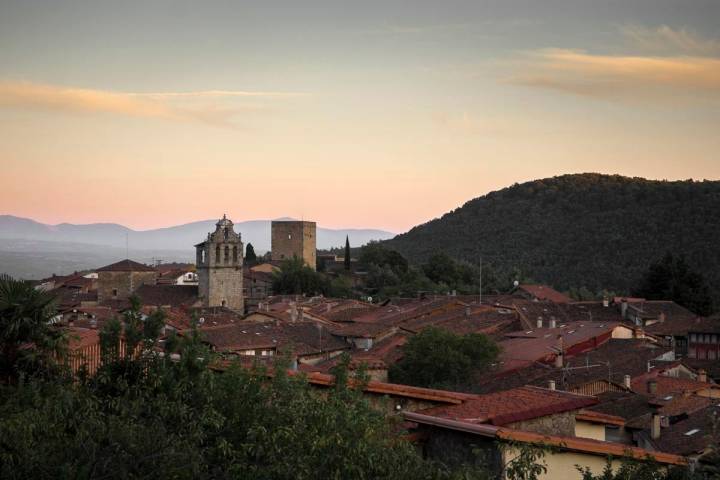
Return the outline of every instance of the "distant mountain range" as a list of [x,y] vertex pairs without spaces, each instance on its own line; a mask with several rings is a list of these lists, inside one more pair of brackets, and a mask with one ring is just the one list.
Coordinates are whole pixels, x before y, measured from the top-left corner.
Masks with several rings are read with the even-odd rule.
[[522,276],[563,289],[586,286],[595,293],[605,288],[620,293],[630,292],[650,265],[668,252],[685,256],[689,264],[708,279],[715,294],[720,296],[720,181],[660,181],[601,174],[576,174],[543,179],[514,185],[468,201],[463,206],[385,242],[415,263],[423,262],[436,252],[443,251],[456,258],[477,264],[481,255],[484,263],[505,271],[519,270]]
[[[209,232],[214,231],[217,220],[206,220],[166,228],[138,231],[118,224],[102,223],[79,225],[70,224],[48,225],[30,219],[7,215],[0,215],[0,272],[24,278],[37,278],[55,273],[59,274],[95,267],[124,258],[126,254],[126,244],[132,259],[151,262],[154,257],[167,261],[194,261],[194,245],[204,240]],[[393,237],[394,233],[372,229],[332,229],[317,227],[317,248],[322,249],[343,246],[347,235],[353,247],[365,244],[372,240],[385,240]],[[271,242],[270,220],[256,220],[235,223],[235,230],[241,232],[244,244],[251,243],[259,254],[270,250]]]

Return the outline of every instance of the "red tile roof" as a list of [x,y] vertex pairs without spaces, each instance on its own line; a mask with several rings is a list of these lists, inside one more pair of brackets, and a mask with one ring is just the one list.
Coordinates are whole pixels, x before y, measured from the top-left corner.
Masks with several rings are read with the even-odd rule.
[[79,350],[88,346],[99,344],[99,334],[97,329],[91,329],[72,327],[66,328],[69,338],[69,344],[68,346],[71,351]]
[[625,425],[625,419],[621,417],[590,410],[582,410],[574,417],[578,420],[594,423],[615,426],[621,426]]
[[703,389],[712,388],[720,389],[720,386],[714,384],[687,379],[665,376],[667,375],[660,375],[658,371],[653,371],[644,375],[633,378],[631,384],[632,390],[638,393],[647,394],[647,385],[648,381],[653,380],[657,383],[656,395],[659,396],[675,395],[685,393],[693,393]]
[[537,285],[521,284],[518,288],[539,300],[548,300],[557,303],[568,303],[572,301],[569,297],[557,291],[551,287],[546,285]]
[[558,449],[600,456],[629,457],[641,460],[651,458],[660,463],[674,465],[687,465],[687,460],[681,456],[667,453],[651,451],[618,443],[577,437],[553,436],[483,424],[475,424],[445,419],[414,412],[404,412],[403,416],[407,421],[465,432],[502,440],[558,447]]
[[554,414],[575,410],[597,404],[598,400],[594,397],[530,386],[526,386],[510,390],[479,396],[460,405],[449,407],[437,407],[421,412],[428,415],[474,423],[490,423],[494,425],[502,425]]

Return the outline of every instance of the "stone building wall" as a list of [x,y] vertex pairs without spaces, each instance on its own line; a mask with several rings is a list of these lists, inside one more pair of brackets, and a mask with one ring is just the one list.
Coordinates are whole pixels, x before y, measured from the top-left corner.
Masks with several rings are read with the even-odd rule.
[[243,313],[244,309],[243,276],[243,245],[240,235],[234,231],[232,222],[225,217],[216,224],[216,231],[209,234],[206,241],[196,245],[196,262],[198,278],[198,291],[203,307],[225,307]]
[[271,225],[271,257],[273,261],[280,261],[293,258],[295,256],[303,259],[305,263],[313,269],[316,269],[316,223],[303,221],[273,221]]
[[153,271],[134,272],[130,271],[100,271],[98,274],[98,302],[115,299],[125,299],[130,297],[141,285],[145,284],[154,285],[156,281],[157,273]]
[[506,426],[510,428],[549,435],[568,436],[575,436],[575,412],[566,412],[564,413],[549,415],[529,420],[512,423]]

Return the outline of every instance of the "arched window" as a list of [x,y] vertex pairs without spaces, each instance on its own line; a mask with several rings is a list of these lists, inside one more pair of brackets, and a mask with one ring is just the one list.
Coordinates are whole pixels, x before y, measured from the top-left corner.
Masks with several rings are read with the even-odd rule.
[[229,263],[229,246],[226,245],[224,249],[224,263],[227,264]]
[[227,240],[228,240],[228,230],[225,226],[225,228],[223,228],[224,235],[224,239]]
[[219,245],[217,245],[216,248],[216,263],[220,263],[221,261],[221,250]]
[[237,263],[238,259],[238,250],[237,246],[234,246],[233,249],[233,263]]

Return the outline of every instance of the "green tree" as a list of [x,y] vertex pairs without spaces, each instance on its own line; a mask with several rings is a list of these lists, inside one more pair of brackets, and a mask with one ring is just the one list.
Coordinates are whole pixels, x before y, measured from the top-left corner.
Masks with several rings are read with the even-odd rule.
[[484,370],[497,359],[499,348],[496,343],[486,336],[481,334],[458,335],[438,327],[428,327],[410,338],[403,348],[403,358],[390,368],[389,377],[392,382],[431,388],[466,389],[472,376]]
[[60,329],[52,326],[51,322],[57,314],[54,295],[37,289],[29,282],[17,280],[5,275],[0,275],[0,383],[16,381],[20,375],[26,374],[56,371],[59,362],[67,352],[68,337]]
[[[20,386],[5,386],[0,397],[0,478],[18,479],[93,478],[122,479],[130,478],[306,480],[318,478],[341,479],[458,479],[486,478],[482,471],[455,471],[423,459],[410,443],[402,440],[394,423],[364,397],[356,382],[347,382],[347,358],[334,370],[337,380],[335,388],[320,392],[311,387],[304,376],[287,374],[288,358],[279,359],[270,378],[263,368],[246,369],[234,364],[221,374],[206,368],[215,361],[200,340],[201,333],[195,327],[176,343],[179,361],[158,355],[153,348],[141,348],[136,355],[120,355],[120,351],[104,352],[107,362],[96,375],[81,382],[37,379]],[[139,345],[156,345],[159,338],[149,338],[157,329],[140,326]],[[104,332],[104,346],[113,346],[120,321]],[[133,311],[124,320],[135,321]]]
[[448,255],[442,252],[440,252],[431,256],[428,260],[422,267],[424,273],[431,281],[444,284],[448,286],[455,286],[458,282],[460,274],[456,262]]
[[346,241],[344,255],[344,268],[349,271],[351,266],[351,253],[349,241],[349,236],[346,236]]
[[315,271],[305,264],[301,258],[294,257],[283,261],[278,270],[273,273],[273,291],[277,294],[304,294],[308,295],[327,294],[330,289],[330,284],[327,278],[322,274]]
[[710,289],[703,275],[691,269],[683,256],[676,256],[668,252],[661,260],[651,265],[641,280],[639,288],[635,291],[635,295],[651,300],[672,300],[679,304],[700,315],[711,315],[714,311],[714,304]]
[[246,247],[245,256],[245,262],[250,265],[257,263],[257,256],[254,249],[253,245],[249,242]]
[[408,261],[397,251],[389,249],[377,242],[371,242],[362,247],[359,259],[360,264],[366,267],[373,265],[380,267],[388,267],[393,270],[396,274],[401,274],[407,272],[409,267]]

